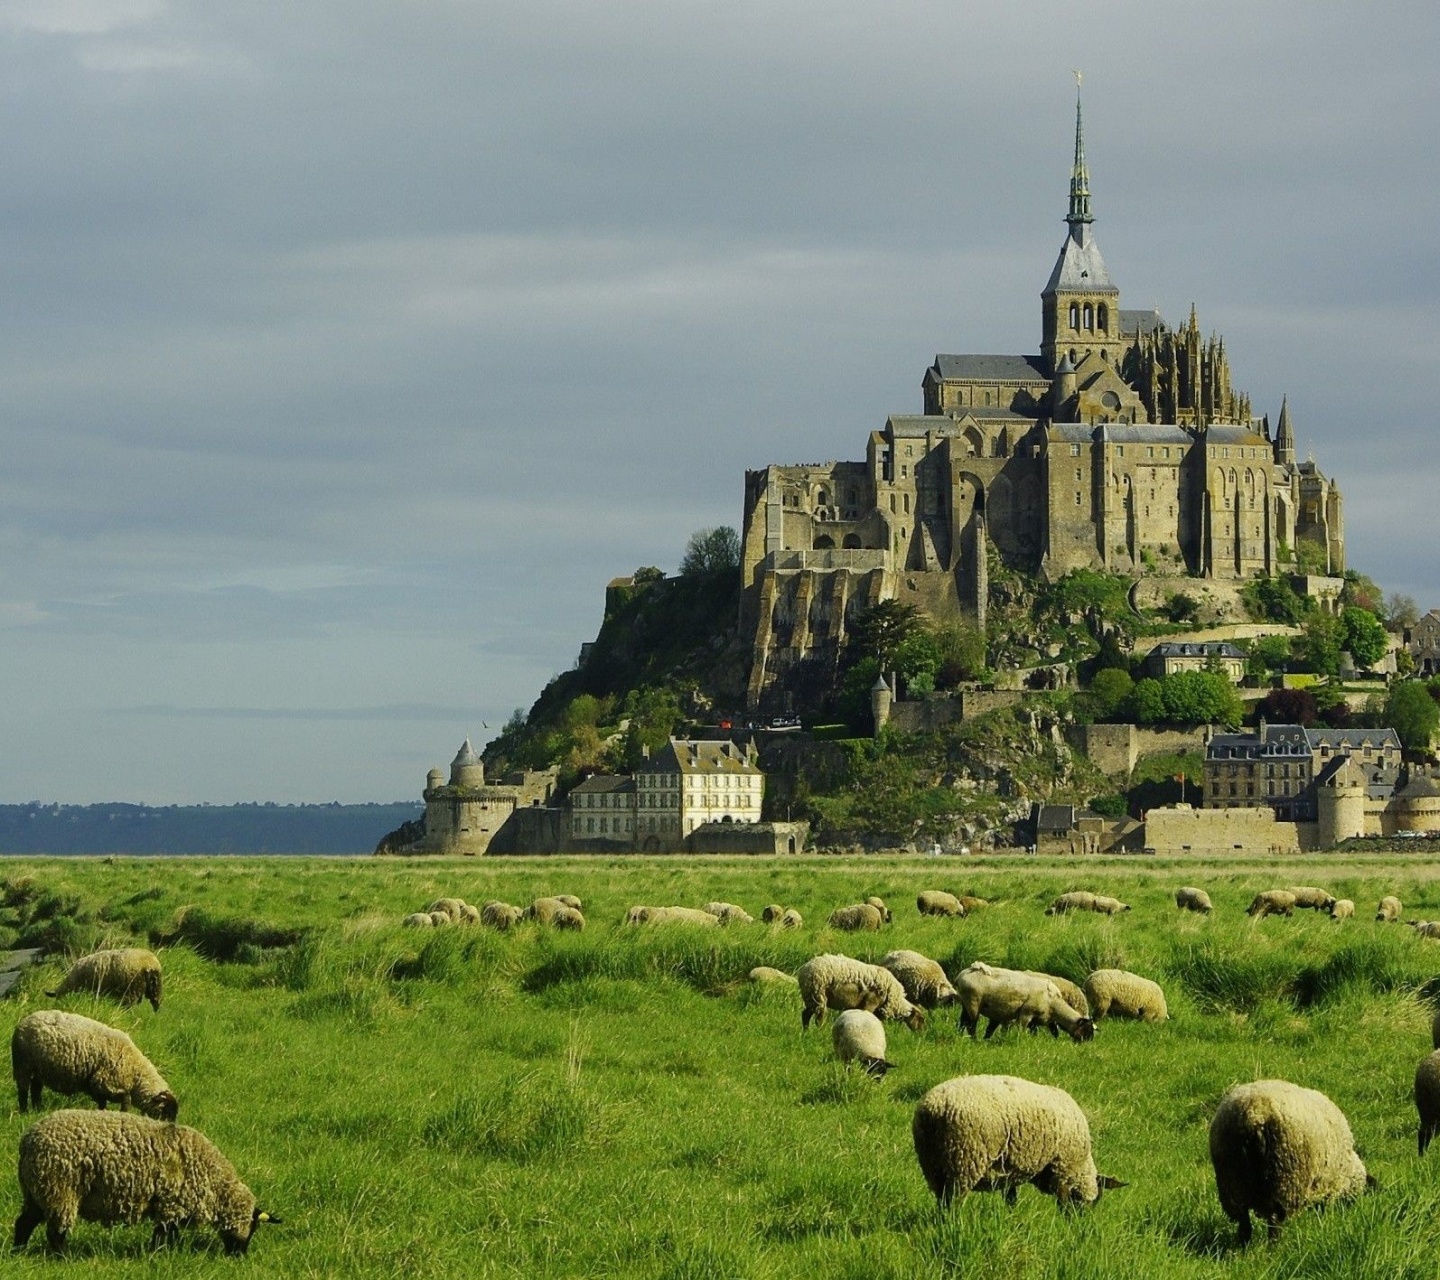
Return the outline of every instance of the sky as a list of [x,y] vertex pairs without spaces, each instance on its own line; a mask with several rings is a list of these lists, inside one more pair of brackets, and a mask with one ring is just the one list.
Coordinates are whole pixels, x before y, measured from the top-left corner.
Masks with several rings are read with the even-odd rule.
[[1342,483],[1350,564],[1429,607],[1440,605],[1435,432],[1440,142],[1440,8],[1421,0],[1357,7],[1330,2],[822,3],[373,0],[0,0],[0,802],[351,802],[413,798],[468,733],[478,745],[574,659],[599,626],[606,580],[652,563],[673,572],[692,530],[740,522],[745,468],[861,456],[889,413],[920,411],[920,377],[937,352],[1037,352],[1042,289],[1064,236],[1077,67],[1082,71],[1095,232],[1124,303],[1224,334],[1235,383],[1273,422],[1287,393],[1300,448]]

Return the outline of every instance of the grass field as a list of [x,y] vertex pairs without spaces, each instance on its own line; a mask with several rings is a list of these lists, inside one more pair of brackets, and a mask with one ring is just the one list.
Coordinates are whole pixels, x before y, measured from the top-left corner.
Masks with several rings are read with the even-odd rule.
[[[1383,861],[1046,861],[579,859],[417,861],[296,859],[4,860],[0,944],[45,936],[77,948],[174,936],[178,908],[193,906],[180,940],[162,949],[167,992],[161,1013],[44,996],[61,962],[32,971],[0,1012],[5,1035],[25,1012],[57,1003],[124,1027],[158,1065],[181,1100],[180,1119],[208,1133],[283,1225],[259,1229],[247,1259],[225,1260],[212,1230],[189,1233],[176,1251],[149,1256],[149,1228],[76,1227],[67,1264],[44,1257],[40,1233],[5,1276],[483,1276],[790,1277],[1435,1276],[1440,1154],[1417,1158],[1411,1078],[1430,1045],[1427,985],[1440,971],[1440,945],[1371,921],[1379,895],[1397,892],[1409,918],[1440,918],[1440,867],[1391,855]],[[1011,1032],[988,1042],[963,1039],[942,1010],[921,1034],[890,1027],[890,1057],[900,1068],[878,1083],[834,1064],[827,1028],[801,1033],[798,996],[752,989],[743,978],[758,963],[789,969],[827,949],[873,959],[903,945],[961,967],[976,958],[1083,979],[1096,966],[1131,967],[1165,986],[1172,1020],[1160,1026],[1104,1022],[1089,1045]],[[1029,1188],[1014,1207],[980,1193],[940,1215],[918,1171],[909,1139],[914,1102],[936,1082],[970,1072],[1015,1074],[1068,1089],[1090,1117],[1099,1169],[1129,1182],[1089,1212],[1066,1212]],[[1356,1203],[1292,1220],[1278,1242],[1239,1250],[1215,1195],[1206,1146],[1208,1119],[1229,1084],[1275,1076],[1323,1090],[1344,1109],[1379,1190]],[[398,919],[443,894],[523,903],[547,891],[581,896],[589,925],[580,935],[401,930]],[[804,912],[804,931],[617,928],[630,903],[699,904],[718,897],[758,911],[772,900]],[[1357,902],[1357,919],[1247,919],[1242,911],[1256,889],[1314,883]],[[891,904],[895,922],[878,935],[838,935],[823,926],[830,909],[877,892]],[[1122,917],[1044,917],[1044,904],[1071,887],[1114,893],[1134,906]],[[996,904],[961,922],[918,917],[913,897],[930,887],[980,894]],[[11,1092],[0,1132],[0,1218],[18,1211],[14,1151],[25,1126]],[[1218,908],[1211,919],[1177,913],[1171,895],[1181,883],[1207,887]]]

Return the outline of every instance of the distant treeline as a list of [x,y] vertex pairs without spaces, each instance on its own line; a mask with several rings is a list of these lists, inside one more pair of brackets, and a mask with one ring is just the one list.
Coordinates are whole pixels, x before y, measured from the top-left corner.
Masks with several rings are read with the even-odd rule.
[[0,855],[33,854],[76,855],[121,854],[153,855],[258,854],[370,854],[383,835],[423,814],[423,807],[415,803],[278,805],[273,803],[155,807],[132,804],[67,805],[32,803],[0,806]]

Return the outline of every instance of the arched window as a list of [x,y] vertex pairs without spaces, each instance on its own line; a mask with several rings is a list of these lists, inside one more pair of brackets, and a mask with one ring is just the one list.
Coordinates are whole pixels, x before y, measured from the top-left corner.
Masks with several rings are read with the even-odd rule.
[[818,490],[817,499],[818,506],[828,506],[828,491],[823,487]]
[[1097,326],[1100,332],[1104,333],[1108,332],[1108,310],[1105,304],[1101,303],[1097,309]]
[[860,536],[854,533],[846,534],[843,541],[844,549],[861,549],[861,541]]
[[911,507],[910,496],[907,492],[903,497],[904,513],[908,515],[910,512]]
[[824,550],[833,549],[835,544],[832,538],[826,535],[822,535],[814,539],[812,546],[814,550]]
[[1090,331],[1094,329],[1094,317],[1092,305],[1087,302],[1084,306],[1084,326],[1085,330]]
[[1079,326],[1079,309],[1078,304],[1072,302],[1069,307],[1069,326],[1072,331],[1078,330]]

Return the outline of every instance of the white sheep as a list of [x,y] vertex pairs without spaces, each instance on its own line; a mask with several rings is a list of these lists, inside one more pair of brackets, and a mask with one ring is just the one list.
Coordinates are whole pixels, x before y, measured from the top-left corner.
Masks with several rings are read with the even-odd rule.
[[1379,900],[1375,922],[1398,922],[1403,914],[1403,906],[1401,900],[1394,896],[1387,895]]
[[1286,890],[1270,890],[1256,894],[1246,911],[1247,915],[1258,918],[1272,914],[1292,916],[1297,904],[1295,895]]
[[789,986],[794,987],[798,986],[798,978],[771,966],[756,966],[749,971],[748,977],[750,982],[761,985]]
[[1020,1184],[1030,1183],[1062,1204],[1095,1204],[1104,1189],[1125,1185],[1097,1173],[1092,1155],[1089,1127],[1084,1113],[1066,1091],[1011,1076],[973,1075],[954,1078],[932,1088],[918,1103],[911,1130],[920,1169],[941,1208],[974,1190],[1001,1190],[1012,1204]]
[[1138,975],[1117,969],[1103,969],[1091,972],[1084,985],[1084,991],[1090,1005],[1094,1019],[1098,1021],[1108,1016],[1151,1022],[1164,1021],[1169,1017],[1163,990],[1154,982]]
[[959,895],[959,902],[967,914],[979,908],[987,907],[990,905],[990,901],[973,895]]
[[762,922],[769,924],[778,924],[782,919],[786,910],[781,904],[767,904],[762,911]]
[[957,1026],[975,1038],[980,1018],[988,1019],[985,1038],[990,1039],[996,1031],[1014,1024],[1047,1026],[1056,1034],[1063,1029],[1076,1043],[1090,1040],[1094,1033],[1092,1019],[1075,1011],[1052,980],[1026,972],[993,967],[977,961],[958,974],[955,981],[961,1013]]
[[468,904],[462,905],[462,914],[460,923],[471,925],[479,924],[482,922],[480,909]]
[[162,976],[160,962],[151,951],[140,948],[124,948],[97,951],[76,960],[55,990],[46,992],[46,996],[55,997],[73,992],[116,998],[126,1008],[146,998],[158,1013],[162,996]]
[[[1066,1003],[1083,1017],[1090,1017],[1090,1007],[1082,987],[1071,980],[1062,976],[1040,971],[1023,971],[1033,977],[1038,977],[1053,983]],[[1039,1029],[1032,1024],[1032,1030]]]
[[1440,939],[1440,921],[1435,922],[1425,921],[1410,922],[1418,936],[1430,939]]
[[634,923],[657,924],[678,924],[698,925],[704,927],[719,927],[720,922],[716,916],[698,909],[680,906],[667,906],[665,907],[632,908],[632,914],[637,910],[646,913]]
[[862,931],[878,931],[884,923],[884,914],[870,902],[839,907],[832,912],[828,922],[830,927],[849,932]]
[[453,925],[454,921],[447,911],[437,910],[429,913],[429,917],[433,926],[437,928],[447,928]]
[[1335,921],[1352,918],[1355,911],[1355,904],[1353,900],[1343,899],[1337,899],[1330,910],[1330,917]]
[[1417,1068],[1414,1080],[1414,1097],[1419,1119],[1418,1149],[1423,1157],[1431,1141],[1440,1130],[1440,1048],[1423,1058]]
[[1102,895],[1096,895],[1091,909],[1095,912],[1105,914],[1116,914],[1131,911],[1131,906],[1115,898]]
[[884,956],[880,964],[893,974],[901,983],[909,1001],[928,1009],[952,1003],[958,999],[958,993],[938,962],[912,950],[894,950]]
[[872,1013],[859,1009],[847,1009],[839,1013],[832,1028],[832,1042],[835,1052],[842,1062],[859,1061],[867,1074],[879,1078],[895,1066],[886,1059],[887,1045],[883,1022]]
[[1202,889],[1187,886],[1176,890],[1175,901],[1178,908],[1204,914],[1210,914],[1213,910],[1213,905],[1207,892]]
[[754,918],[741,907],[735,904],[716,901],[705,904],[702,909],[707,913],[715,916],[722,925],[739,924],[749,924],[754,922]]
[[886,924],[892,922],[892,913],[881,898],[877,896],[870,896],[865,900],[867,904],[873,907],[880,912],[882,919]]
[[583,911],[583,902],[579,897],[569,894],[552,895],[556,901],[577,911]]
[[401,922],[404,927],[413,928],[434,928],[434,922],[430,914],[422,912],[408,914]]
[[451,897],[443,897],[430,903],[424,910],[432,915],[437,912],[443,912],[452,923],[460,923],[464,916],[465,903],[462,899]]
[[799,911],[792,908],[785,910],[780,922],[782,928],[789,929],[795,929],[803,926],[803,917]]
[[1093,911],[1096,895],[1087,891],[1073,891],[1062,894],[1053,900],[1045,911],[1046,915],[1064,914],[1074,911]]
[[480,909],[480,920],[482,924],[500,931],[508,931],[520,922],[525,915],[522,908],[498,900],[488,900]]
[[132,1106],[157,1119],[174,1120],[179,1104],[168,1084],[126,1033],[88,1017],[58,1010],[43,1010],[28,1015],[15,1026],[11,1041],[12,1069],[21,1112],[40,1105],[43,1087],[64,1095],[88,1094],[103,1111],[109,1102],[117,1102],[124,1111]]
[[1287,891],[1294,895],[1296,908],[1329,911],[1335,902],[1335,897],[1323,889],[1311,886],[1290,887]]
[[195,1129],[124,1112],[64,1110],[43,1117],[20,1137],[18,1174],[24,1202],[14,1228],[14,1247],[21,1250],[43,1221],[51,1250],[62,1250],[77,1219],[108,1224],[154,1221],[153,1245],[172,1242],[182,1225],[210,1223],[217,1228],[227,1254],[245,1254],[257,1222],[280,1221],[259,1209],[253,1195],[221,1152]]
[[919,893],[916,900],[917,911],[923,915],[954,917],[963,917],[967,911],[958,897],[945,891],[935,890],[926,890]]
[[886,969],[841,955],[823,954],[808,961],[800,967],[797,976],[803,1001],[802,1027],[808,1027],[813,1019],[817,1025],[823,1024],[827,1009],[859,1008],[871,1012],[884,1019],[905,1021],[914,1031],[924,1026],[924,1011],[909,1001],[899,980]]
[[558,930],[573,931],[583,931],[586,923],[583,914],[577,909],[563,905],[552,914],[548,922],[551,927]]
[[523,918],[527,920],[533,920],[542,925],[550,925],[556,913],[561,911],[574,909],[555,896],[536,898],[524,911]]
[[1272,1239],[1285,1219],[1306,1207],[1358,1196],[1368,1183],[1366,1169],[1354,1149],[1352,1133],[1343,1113],[1322,1093],[1280,1080],[1264,1080],[1232,1087],[1221,1100],[1209,1129],[1209,1148],[1222,1210],[1237,1225],[1240,1244],[1248,1243],[1252,1235],[1251,1212],[1268,1222]]

